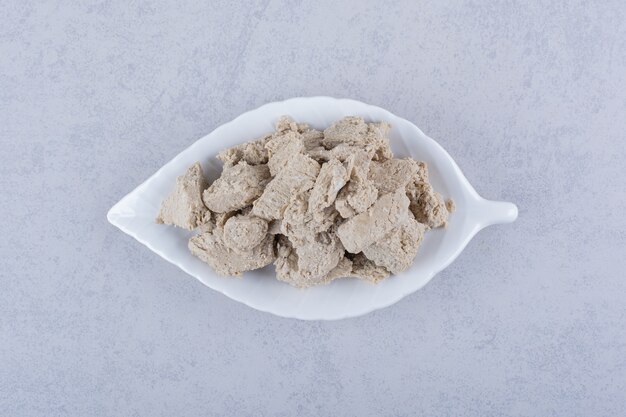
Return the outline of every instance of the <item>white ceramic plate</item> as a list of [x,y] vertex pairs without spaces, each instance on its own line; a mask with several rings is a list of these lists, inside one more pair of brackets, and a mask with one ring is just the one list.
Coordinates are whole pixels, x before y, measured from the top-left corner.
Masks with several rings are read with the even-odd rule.
[[[477,232],[488,225],[512,222],[517,218],[518,210],[513,203],[488,201],[479,196],[453,160],[444,149],[410,122],[380,108],[353,100],[324,97],[305,97],[270,103],[248,112],[221,126],[183,151],[110,209],[107,216],[111,223],[209,287],[253,308],[281,316],[309,320],[331,320],[357,316],[388,306],[424,286],[431,278],[454,260]],[[457,209],[451,216],[448,227],[428,232],[411,268],[376,285],[353,278],[336,280],[328,285],[305,289],[297,289],[275,279],[273,266],[245,273],[242,279],[217,276],[209,266],[191,255],[187,247],[187,242],[192,233],[178,228],[156,224],[154,220],[161,202],[174,186],[176,177],[196,161],[200,161],[210,180],[216,179],[221,170],[221,164],[214,157],[221,149],[254,139],[272,131],[276,120],[280,115],[289,115],[299,122],[305,122],[321,130],[344,116],[357,115],[371,121],[388,121],[392,126],[390,134],[391,146],[396,156],[408,156],[427,162],[432,184],[445,198],[453,198]]]

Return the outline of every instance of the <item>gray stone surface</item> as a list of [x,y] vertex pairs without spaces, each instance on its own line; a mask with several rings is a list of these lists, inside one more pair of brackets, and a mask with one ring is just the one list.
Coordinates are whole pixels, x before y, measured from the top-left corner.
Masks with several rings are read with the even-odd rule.
[[[0,2],[0,414],[4,416],[343,416],[407,416],[411,415],[470,416],[622,416],[626,405],[626,227],[624,182],[626,154],[626,4],[621,0],[594,2],[336,2],[190,2],[168,1],[37,2],[10,0]],[[472,183],[486,197],[516,201],[521,212],[514,225],[489,228],[475,238],[458,260],[423,289],[389,308],[355,319],[336,322],[298,322],[254,311],[207,288],[106,223],[106,209],[190,143],[244,111],[269,101],[303,95],[350,97],[382,106],[415,122],[453,155]]]

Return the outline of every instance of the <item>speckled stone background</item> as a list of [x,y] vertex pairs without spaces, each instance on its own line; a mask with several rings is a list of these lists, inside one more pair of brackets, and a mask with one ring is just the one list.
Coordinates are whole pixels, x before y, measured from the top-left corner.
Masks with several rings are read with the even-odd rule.
[[[310,2],[290,1],[224,2],[134,1],[37,2],[10,0],[0,2],[0,414],[6,416],[622,416],[626,407],[626,189],[626,4],[623,0],[588,2],[445,1],[431,2]],[[209,289],[105,222],[108,208],[193,141],[245,111],[274,100],[309,95],[349,97],[376,104],[413,121],[450,152],[483,196],[517,202],[521,215],[515,224],[489,228],[479,234],[456,261],[423,289],[391,307],[360,318],[334,322],[299,322],[257,312]]]

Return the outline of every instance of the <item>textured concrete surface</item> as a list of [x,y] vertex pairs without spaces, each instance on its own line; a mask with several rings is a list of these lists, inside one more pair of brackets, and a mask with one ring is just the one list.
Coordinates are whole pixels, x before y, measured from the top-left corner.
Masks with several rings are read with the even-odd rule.
[[[440,2],[307,2],[259,1],[246,4],[166,1],[35,2],[11,0],[0,2],[0,416],[343,416],[491,416],[622,416],[626,405],[626,215],[625,169],[626,153],[626,5],[622,0],[595,2],[444,1]],[[384,107],[413,121],[451,153],[483,196],[517,202],[520,218],[514,225],[489,228],[478,235],[456,262],[423,289],[391,307],[360,318],[336,322],[298,322],[260,313],[210,290],[106,223],[106,209],[190,143],[242,112],[269,101],[301,95],[327,95],[355,98]]]

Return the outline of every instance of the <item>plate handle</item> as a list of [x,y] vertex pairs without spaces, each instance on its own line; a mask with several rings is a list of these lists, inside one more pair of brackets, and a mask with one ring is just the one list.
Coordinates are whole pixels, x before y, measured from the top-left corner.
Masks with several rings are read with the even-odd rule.
[[512,223],[518,218],[518,209],[516,205],[510,202],[496,201],[482,199],[478,206],[480,222],[483,227],[498,224]]

